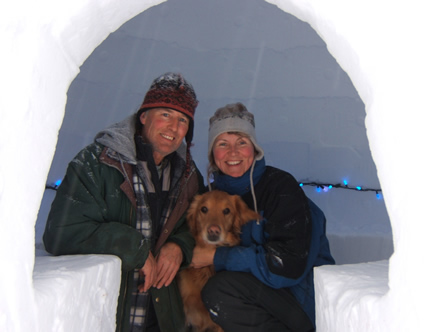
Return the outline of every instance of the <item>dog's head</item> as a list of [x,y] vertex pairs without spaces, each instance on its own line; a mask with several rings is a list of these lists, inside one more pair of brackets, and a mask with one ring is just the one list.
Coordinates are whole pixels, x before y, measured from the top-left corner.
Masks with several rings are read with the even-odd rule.
[[243,200],[237,195],[230,195],[222,191],[214,190],[195,197],[188,211],[187,218],[189,227],[198,244],[204,243],[214,245],[237,245],[239,242],[239,237],[241,226],[251,220],[261,219],[260,215],[249,208]]

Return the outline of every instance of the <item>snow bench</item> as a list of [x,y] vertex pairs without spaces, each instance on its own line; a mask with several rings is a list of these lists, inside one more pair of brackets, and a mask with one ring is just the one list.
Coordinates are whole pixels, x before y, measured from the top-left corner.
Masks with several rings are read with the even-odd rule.
[[314,269],[315,276],[316,322],[317,332],[330,332],[371,331],[371,327],[380,325],[377,321],[382,317],[372,314],[377,311],[375,305],[388,291],[388,273],[389,261],[382,261],[367,263],[345,265],[323,266]]
[[38,328],[33,329],[39,331],[64,331],[74,332],[91,331],[114,332],[116,327],[115,320],[121,273],[121,262],[118,257],[109,255],[74,255],[57,257],[49,256],[36,256],[33,277],[34,295],[38,312]]

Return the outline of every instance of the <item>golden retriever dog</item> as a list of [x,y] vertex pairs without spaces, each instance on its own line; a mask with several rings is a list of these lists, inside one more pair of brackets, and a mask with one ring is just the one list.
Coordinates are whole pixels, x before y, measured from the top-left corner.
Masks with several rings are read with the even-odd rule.
[[[214,190],[195,197],[188,210],[187,217],[187,221],[191,232],[195,239],[197,246],[204,247],[233,246],[240,244],[240,234],[241,226],[251,220],[256,220],[261,218],[261,216],[249,208],[239,196],[235,195],[230,195],[222,191]],[[191,327],[193,332],[216,332],[223,331],[220,327],[211,320],[210,316],[201,299],[201,291],[209,278],[215,274],[213,266],[199,268],[194,268],[190,267],[179,272],[177,279],[183,301],[186,318],[186,323],[189,329]]]

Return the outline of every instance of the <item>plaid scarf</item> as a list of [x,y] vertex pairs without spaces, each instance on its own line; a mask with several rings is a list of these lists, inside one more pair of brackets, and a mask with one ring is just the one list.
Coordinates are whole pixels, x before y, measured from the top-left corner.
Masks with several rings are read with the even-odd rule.
[[[145,331],[145,320],[149,302],[149,293],[145,292],[138,292],[138,286],[142,281],[139,273],[139,269],[134,269],[134,280],[132,296],[132,304],[130,314],[130,331]],[[133,179],[133,185],[137,200],[137,209],[136,213],[137,217],[137,221],[136,228],[144,235],[146,239],[150,239],[152,236],[152,222],[150,218],[150,213],[148,205],[145,202],[145,192],[142,180],[138,175],[138,172],[134,172]]]
[[[151,178],[146,175],[150,175],[150,171],[148,169],[147,162],[143,161],[139,161],[133,174],[133,186],[137,201],[136,219],[137,217],[136,229],[140,231],[144,236],[144,240],[152,240],[152,232],[153,228],[149,206],[147,203],[147,193],[145,192],[151,193],[155,192],[155,188],[151,180]],[[150,298],[150,292],[139,292],[138,287],[143,281],[144,278],[140,276],[139,269],[135,269],[133,274],[134,278],[132,297],[132,304],[130,314],[130,331],[133,332],[145,331],[147,321],[146,321],[149,308]],[[159,168],[158,170],[162,175],[162,191],[169,191],[170,183],[170,170],[171,168],[168,162],[165,162],[163,169]],[[164,222],[166,218],[161,218],[161,227]],[[171,202],[167,202],[168,206]]]

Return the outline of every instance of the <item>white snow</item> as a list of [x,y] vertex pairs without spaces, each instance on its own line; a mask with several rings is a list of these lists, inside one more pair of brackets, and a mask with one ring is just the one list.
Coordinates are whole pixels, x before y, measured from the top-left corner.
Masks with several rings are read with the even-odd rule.
[[388,291],[388,260],[368,263],[340,266],[324,266],[315,270],[315,286],[322,291],[316,293],[316,306],[321,309],[317,311],[316,322],[321,331],[387,331],[386,325],[390,323],[386,317],[376,313],[376,305],[384,296]]
[[45,331],[115,331],[115,316],[117,305],[117,292],[119,292],[120,280],[115,273],[121,269],[121,260],[115,256],[90,255],[80,256],[72,256],[50,257],[46,256],[37,258],[34,268],[33,279],[39,326],[43,327]]
[[[425,102],[422,96],[425,50],[421,42],[425,29],[420,2],[411,0],[401,2],[372,0],[276,0],[269,2],[308,23],[326,43],[326,47],[351,80],[365,106],[367,135],[373,162],[354,124],[363,122],[362,117],[354,118],[344,127],[351,114],[358,114],[355,102],[350,108],[351,113],[334,117],[328,108],[340,109],[332,103],[321,109],[306,112],[317,126],[307,125],[307,132],[294,129],[306,127],[305,118],[296,115],[305,108],[306,96],[320,98],[313,86],[306,85],[307,95],[298,95],[297,80],[283,83],[277,79],[278,67],[259,77],[255,75],[273,55],[286,61],[301,61],[306,53],[281,53],[278,47],[273,51],[265,35],[263,44],[242,45],[243,52],[232,52],[232,48],[243,38],[243,29],[233,36],[229,30],[211,29],[199,37],[198,50],[209,62],[197,62],[190,56],[171,69],[181,69],[197,89],[200,105],[198,121],[204,124],[214,108],[244,97],[248,107],[266,113],[259,107],[265,99],[272,121],[258,124],[259,133],[270,131],[263,139],[267,160],[277,165],[283,164],[298,177],[313,176],[312,180],[329,181],[351,175],[353,183],[382,187],[386,203],[368,203],[363,194],[333,191],[325,196],[309,192],[310,196],[325,210],[338,255],[344,247],[344,237],[352,239],[352,249],[358,247],[363,253],[342,254],[340,262],[365,262],[370,251],[372,260],[381,258],[392,251],[391,234],[395,252],[388,261],[316,268],[317,331],[417,331],[422,325],[422,304],[425,293],[421,270],[424,223],[421,208],[424,195],[420,185],[425,162],[422,153],[425,136],[420,118]],[[113,330],[114,307],[120,275],[116,257],[35,257],[36,234],[34,230],[39,209],[42,216],[46,209],[40,209],[45,183],[57,179],[64,169],[52,164],[52,180],[49,173],[67,101],[67,91],[84,61],[107,36],[133,17],[162,1],[123,0],[119,1],[18,1],[0,3],[0,39],[3,47],[0,56],[0,156],[0,261],[3,269],[0,278],[0,331],[58,331]],[[190,0],[174,0],[192,19],[173,22],[173,15],[161,6],[151,8],[157,13],[163,11],[168,19],[141,28],[150,32],[152,40],[161,40],[154,46],[177,45],[177,49],[188,50],[197,30],[193,25],[201,27],[205,16],[193,14]],[[157,70],[164,71],[159,66],[154,69],[133,70],[145,79],[120,98],[129,99],[136,106]],[[238,17],[221,15],[235,26],[257,25],[240,0]],[[159,27],[168,23],[189,27],[186,43],[176,44],[178,29],[163,36]],[[202,1],[210,16],[210,26],[220,17],[222,2]],[[347,84],[344,72],[329,70],[321,73],[335,84],[336,90]],[[84,128],[83,113],[71,127],[85,144],[93,137]],[[275,157],[276,141],[294,157],[293,163]],[[281,82],[283,90],[272,93],[284,95],[276,105],[270,102],[269,88],[278,87]],[[223,69],[229,76],[214,71],[213,61],[221,56],[227,60]],[[150,59],[151,63],[166,64],[166,59],[139,52],[131,55]],[[82,292],[89,294],[92,302],[77,300],[72,293],[77,284]],[[95,131],[114,121],[108,113],[99,123],[88,125]],[[79,319],[82,311],[94,320],[79,320],[84,325],[74,326],[69,321]],[[104,102],[117,91],[121,93],[119,81],[115,89],[103,91]],[[314,77],[304,76],[305,72],[294,71],[291,77],[312,81]],[[239,66],[244,60],[254,62],[250,72]],[[283,112],[285,103],[292,103],[297,113]],[[291,24],[271,38],[272,43],[283,32],[291,31]],[[325,130],[333,120],[338,132]],[[195,153],[201,158],[203,149],[201,140]],[[195,133],[196,138],[205,136],[199,125]],[[131,70],[122,77],[123,81],[133,78]],[[269,17],[279,20],[278,8]],[[301,46],[295,42],[287,46],[294,50]],[[385,228],[388,213],[392,230]],[[61,156],[60,163],[70,160],[67,156]],[[342,206],[347,206],[348,213],[344,216]],[[349,174],[341,174],[352,164]],[[63,281],[72,286],[61,287]],[[116,77],[105,77],[113,82]]]

